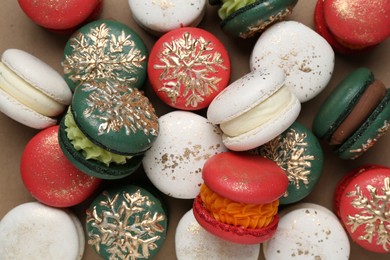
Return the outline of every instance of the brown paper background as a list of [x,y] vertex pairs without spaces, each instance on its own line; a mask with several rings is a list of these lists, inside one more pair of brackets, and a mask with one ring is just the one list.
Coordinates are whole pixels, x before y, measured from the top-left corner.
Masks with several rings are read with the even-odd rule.
[[[49,32],[33,24],[23,13],[15,0],[2,1],[0,12],[0,53],[9,48],[18,48],[29,52],[54,67],[58,72],[62,73],[61,61],[64,47],[69,35],[60,35]],[[26,190],[21,180],[19,169],[20,157],[27,142],[38,131],[22,125],[12,120],[0,113],[0,166],[0,219],[11,209],[22,203],[34,200]],[[381,79],[388,87],[390,83],[390,41],[388,40],[368,53],[348,57],[336,56],[334,74],[331,81],[327,87],[319,96],[308,102],[303,104],[301,113],[298,120],[310,128],[315,114],[318,110],[319,106],[339,81],[354,69],[360,66],[366,66],[373,70],[376,78]],[[320,181],[312,193],[303,201],[316,203],[332,209],[332,199],[335,186],[340,178],[348,171],[360,165],[367,163],[372,163],[390,166],[390,156],[389,152],[390,134],[385,134],[377,144],[362,157],[354,161],[346,161],[336,158],[326,144],[322,142],[326,158],[325,165]],[[249,56],[256,39],[243,40],[230,38],[223,34],[219,27],[219,19],[216,12],[217,8],[208,6],[206,15],[199,27],[207,30],[216,35],[225,45],[229,52],[232,64],[232,81],[247,73],[249,69]],[[182,215],[191,208],[192,201],[175,199],[163,196],[168,204],[170,220],[167,240],[156,259],[175,259],[174,236],[177,223]],[[106,0],[101,17],[115,19],[133,28],[144,40],[149,50],[156,39],[137,26],[131,16],[127,0]],[[293,13],[288,19],[299,21],[313,28],[313,14],[316,0],[300,0]],[[382,260],[389,259],[389,255],[374,254],[364,250],[351,242],[351,259],[357,260],[370,259]],[[171,110],[168,106],[160,102],[152,91],[149,85],[145,85],[145,94],[151,99],[159,115],[163,114]],[[130,182],[136,181],[147,182],[147,178],[141,168],[137,173],[121,181]],[[89,200],[71,209],[83,220],[85,208],[89,205]],[[92,248],[86,244],[84,259],[98,259]],[[263,259],[262,254],[259,259]],[[204,111],[198,112],[204,114]]]

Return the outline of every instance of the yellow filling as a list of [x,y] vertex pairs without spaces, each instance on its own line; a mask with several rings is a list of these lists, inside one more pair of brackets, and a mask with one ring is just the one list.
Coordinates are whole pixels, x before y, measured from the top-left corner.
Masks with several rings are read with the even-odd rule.
[[205,207],[217,221],[234,226],[246,228],[257,229],[268,226],[273,220],[278,211],[279,199],[267,204],[248,204],[236,202],[221,196],[212,191],[204,183],[200,190],[200,197]]
[[219,10],[218,9],[218,14],[221,19],[225,19],[228,16],[234,12],[246,6],[255,2],[257,0],[222,0],[223,4]]

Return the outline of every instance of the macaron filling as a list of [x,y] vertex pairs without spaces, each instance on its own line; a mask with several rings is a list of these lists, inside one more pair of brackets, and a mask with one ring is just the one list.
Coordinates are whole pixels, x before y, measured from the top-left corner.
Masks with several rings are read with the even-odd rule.
[[380,80],[376,80],[368,86],[351,111],[336,129],[331,136],[329,143],[332,145],[339,145],[343,143],[364,123],[371,114],[378,106],[386,95],[386,87]]
[[77,126],[73,116],[69,108],[65,118],[65,122],[67,136],[76,150],[79,151],[81,150],[86,160],[96,160],[108,166],[112,163],[121,164],[126,164],[127,160],[132,158],[132,156],[126,156],[113,153],[106,150],[98,146],[90,141],[82,132]]
[[254,229],[258,229],[266,227],[273,221],[278,211],[279,200],[264,204],[249,204],[237,202],[231,200],[223,197],[208,188],[207,185],[203,184],[200,190],[200,197],[206,210],[219,222],[238,227]]
[[240,9],[253,3],[257,1],[258,0],[222,0],[223,3],[218,12],[219,17],[223,20],[224,19],[233,13]]
[[248,111],[226,122],[221,123],[220,127],[224,134],[228,136],[235,137],[250,131],[262,125],[272,119],[276,117],[284,111],[295,100],[293,95],[286,87],[282,87],[268,98]]
[[42,115],[49,117],[54,117],[60,114],[64,109],[65,105],[58,102],[35,87],[23,79],[10,69],[4,63],[0,62],[0,89],[2,90],[19,102],[24,105]]

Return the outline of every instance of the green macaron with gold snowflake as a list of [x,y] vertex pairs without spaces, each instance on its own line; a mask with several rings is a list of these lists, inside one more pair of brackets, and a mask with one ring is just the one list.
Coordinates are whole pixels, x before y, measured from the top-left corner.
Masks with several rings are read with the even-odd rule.
[[105,179],[115,179],[122,178],[132,173],[140,166],[144,152],[151,147],[158,135],[159,129],[158,118],[152,105],[144,94],[136,88],[114,80],[96,80],[82,85],[75,90],[71,104],[65,117],[61,122],[59,134],[60,145],[66,157],[79,169],[92,176]]

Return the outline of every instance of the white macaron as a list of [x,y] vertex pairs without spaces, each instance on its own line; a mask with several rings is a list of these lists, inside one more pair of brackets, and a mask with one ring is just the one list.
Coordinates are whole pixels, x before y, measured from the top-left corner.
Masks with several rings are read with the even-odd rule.
[[338,220],[335,214],[326,208],[316,204],[306,203],[297,204],[281,212],[277,231],[271,239],[263,244],[263,252],[266,260],[292,259],[329,259],[348,260],[350,253],[350,245],[347,234]]
[[175,244],[176,256],[178,260],[208,259],[219,260],[235,260],[237,259],[254,260],[258,259],[260,252],[260,244],[248,245],[234,243],[221,239],[208,232],[199,225],[194,216],[192,209],[183,215],[177,226],[175,236]]
[[38,202],[27,202],[12,209],[4,216],[0,223],[0,255],[2,260],[26,259],[67,260],[76,260],[81,259],[84,253],[85,243],[85,239],[81,223],[74,214],[67,210],[47,206]]
[[208,158],[215,154],[227,151],[227,148],[223,144],[220,130],[212,124],[204,117],[189,111],[177,111],[167,113],[159,118],[159,135],[152,147],[146,152],[143,161],[143,167],[148,177],[155,187],[165,194],[174,198],[187,199],[194,199],[199,193],[201,184],[203,183],[202,174],[203,165]]
[[132,16],[137,23],[148,32],[154,35],[159,36],[174,29],[184,27],[195,27],[200,23],[204,16],[206,8],[206,0],[128,0]]
[[304,24],[294,21],[283,21],[275,24],[268,28],[258,39],[252,51],[250,59],[250,66],[251,70],[255,70],[272,65],[278,66],[284,70],[286,75],[286,79],[285,84],[298,98],[303,103],[317,96],[328,84],[332,76],[334,67],[335,57],[333,50],[326,40],[313,30]]
[[62,113],[69,104],[73,95],[62,76],[50,66],[34,56],[24,51],[16,49],[8,49],[1,55],[0,70],[0,111],[9,117],[27,126],[38,129],[42,129],[57,124],[56,117]]
[[223,133],[223,142],[228,149],[235,151],[240,151],[249,150],[259,146],[271,140],[287,129],[296,119],[300,113],[301,105],[298,99],[284,85],[285,75],[283,71],[277,67],[270,67],[251,71],[231,84],[216,96],[209,106],[207,112],[207,117],[210,122],[220,127]]

